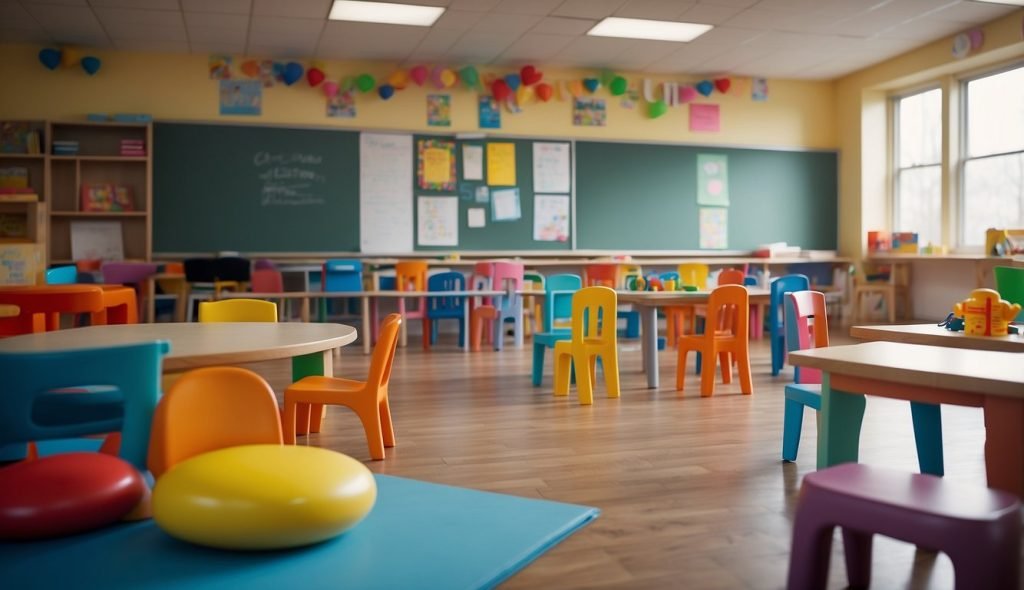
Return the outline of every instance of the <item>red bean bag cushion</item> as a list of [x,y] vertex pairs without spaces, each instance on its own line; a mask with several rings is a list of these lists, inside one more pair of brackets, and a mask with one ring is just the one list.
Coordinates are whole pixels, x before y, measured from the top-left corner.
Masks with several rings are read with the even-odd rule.
[[130,512],[143,497],[146,491],[146,484],[141,475],[132,465],[116,457],[97,453],[67,453],[19,463],[0,469],[0,540],[26,540],[74,534],[105,526],[118,520]]

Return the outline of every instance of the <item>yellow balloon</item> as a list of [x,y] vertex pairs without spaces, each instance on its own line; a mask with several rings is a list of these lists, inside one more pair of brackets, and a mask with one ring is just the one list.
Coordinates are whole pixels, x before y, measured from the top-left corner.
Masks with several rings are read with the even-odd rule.
[[516,92],[516,100],[519,105],[523,105],[532,100],[534,96],[533,88],[522,84]]
[[458,79],[456,73],[449,69],[444,69],[440,75],[440,79],[442,83],[445,88],[449,88],[455,85]]
[[408,84],[410,78],[408,72],[405,70],[397,70],[389,76],[388,83],[399,90],[405,89]]
[[358,524],[371,510],[376,500],[376,483],[370,471],[360,462],[339,453],[316,447],[285,445],[249,445],[223,449],[196,456],[177,465],[158,480],[153,491],[153,516],[157,525],[171,536],[197,544],[228,549],[273,549],[303,546],[331,538]]
[[61,50],[61,65],[65,68],[76,67],[79,65],[81,58],[81,52],[75,48],[69,47],[63,47]]

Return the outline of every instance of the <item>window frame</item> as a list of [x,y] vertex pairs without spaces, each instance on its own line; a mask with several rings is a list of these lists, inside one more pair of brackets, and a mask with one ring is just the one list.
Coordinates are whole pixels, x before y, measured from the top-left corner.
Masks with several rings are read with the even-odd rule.
[[[889,160],[889,188],[891,197],[889,211],[890,228],[893,233],[899,225],[900,185],[899,179],[902,171],[938,167],[941,175],[946,167],[946,163],[940,140],[940,153],[938,163],[900,167],[900,101],[921,94],[936,90],[940,91],[940,103],[947,99],[945,90],[940,81],[935,80],[922,85],[902,89],[889,96],[890,142],[891,152]],[[940,132],[940,138],[944,132],[946,123],[941,116],[942,109],[940,109],[940,124],[944,127]],[[940,237],[942,228],[946,222],[945,215],[941,214]],[[940,192],[940,202],[943,197]]]

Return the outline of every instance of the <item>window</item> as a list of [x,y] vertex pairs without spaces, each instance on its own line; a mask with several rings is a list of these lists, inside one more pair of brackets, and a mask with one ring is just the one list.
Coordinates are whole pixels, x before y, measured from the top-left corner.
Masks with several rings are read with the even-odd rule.
[[964,82],[965,110],[965,134],[961,161],[963,162],[960,219],[960,244],[967,246],[983,245],[985,241],[985,230],[989,228],[1024,228],[1024,66]]
[[939,88],[895,98],[896,143],[894,173],[894,231],[918,232],[920,245],[942,244],[942,192],[941,187],[942,165],[942,93]]

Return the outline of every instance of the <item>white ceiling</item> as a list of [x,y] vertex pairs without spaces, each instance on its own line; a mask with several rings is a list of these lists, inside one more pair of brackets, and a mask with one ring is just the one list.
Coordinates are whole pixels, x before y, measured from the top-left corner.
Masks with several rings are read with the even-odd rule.
[[[318,58],[487,65],[521,65],[525,63],[618,69],[656,73],[753,75],[777,78],[831,79],[1014,11],[1016,7],[965,0],[404,0],[416,4],[447,6],[447,10],[431,28],[326,21],[332,0],[0,0],[0,42],[62,43],[129,50],[192,53],[224,53],[278,58]],[[687,21],[716,25],[713,30],[689,44],[585,36],[585,32],[600,18],[611,16]]]

